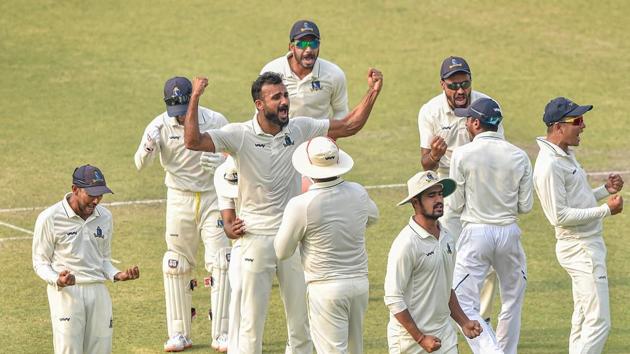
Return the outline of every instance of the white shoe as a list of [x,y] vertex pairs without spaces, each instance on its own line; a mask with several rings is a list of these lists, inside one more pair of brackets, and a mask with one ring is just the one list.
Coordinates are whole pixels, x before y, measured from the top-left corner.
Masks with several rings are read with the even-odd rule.
[[183,339],[185,339],[185,343],[184,348],[187,349],[191,348],[193,345],[193,343],[191,339],[186,337]]
[[[186,347],[187,342],[185,337],[181,334],[180,335],[179,333],[174,336],[168,339],[164,345],[164,351],[167,352],[179,352],[183,351]],[[192,345],[192,342],[189,343]]]
[[228,349],[228,338],[227,334],[224,333],[219,336],[212,341],[211,347],[219,352],[225,353]]

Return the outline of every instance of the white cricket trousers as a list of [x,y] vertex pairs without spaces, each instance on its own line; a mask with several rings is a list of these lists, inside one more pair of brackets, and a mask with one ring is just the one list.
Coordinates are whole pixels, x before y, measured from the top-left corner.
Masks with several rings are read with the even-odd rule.
[[92,283],[90,284],[78,284],[57,290],[54,286],[48,285],[47,290],[53,333],[54,354],[74,354],[93,353],[106,354],[112,352],[113,319],[111,299],[106,286],[102,283]]
[[556,255],[560,264],[567,272],[571,278],[574,304],[574,310],[571,321],[572,325],[569,341],[569,354],[597,354],[602,353],[610,330],[611,324],[609,301],[609,294],[606,261],[606,247],[602,236],[596,236],[587,238],[558,240],[556,244]]
[[[463,229],[457,244],[457,254],[453,280],[453,285],[461,307],[470,319],[479,321],[484,330],[481,336],[474,339],[466,339],[474,353],[479,354],[495,353],[516,354],[520,334],[521,314],[527,279],[526,257],[520,241],[521,231],[517,223],[507,225],[468,224]],[[490,266],[494,267],[499,280],[501,303],[501,309],[497,326],[495,339],[491,329],[480,315],[480,294],[481,288]]]
[[295,254],[287,260],[277,261],[273,244],[274,236],[254,236],[247,233],[241,240],[242,264],[242,271],[241,320],[239,338],[239,352],[245,354],[262,354],[262,338],[274,273],[278,278],[280,292],[284,305],[285,313],[289,335],[287,353],[298,354],[311,354],[313,349],[309,329],[306,301],[306,286],[300,255],[297,249]]
[[368,306],[369,282],[367,276],[360,277],[309,282],[307,286],[308,312],[310,327],[310,331],[315,348],[318,353],[363,354],[363,319]]
[[[406,331],[402,334],[398,333],[399,329],[391,328],[388,324],[388,338],[389,354],[423,354],[427,353]],[[438,337],[441,341],[442,345],[439,350],[432,352],[432,354],[458,354],[457,343],[457,335],[450,322],[448,322],[443,325],[441,329],[433,333],[424,333]],[[449,301],[446,298],[445,301]]]
[[230,293],[229,316],[228,343],[229,350],[236,352],[239,347],[238,341],[241,316],[241,312],[240,307],[242,287],[241,284],[241,241],[239,238],[232,246],[230,262],[228,274],[231,292]]

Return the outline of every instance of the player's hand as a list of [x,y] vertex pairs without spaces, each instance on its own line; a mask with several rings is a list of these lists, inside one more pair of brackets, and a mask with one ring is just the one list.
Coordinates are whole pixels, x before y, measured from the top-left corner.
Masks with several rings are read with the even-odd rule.
[[201,96],[204,92],[205,89],[208,85],[208,79],[205,77],[195,77],[193,81],[192,88],[192,96]]
[[241,219],[237,217],[232,224],[227,226],[225,232],[226,230],[227,236],[231,239],[237,239],[243,236],[244,235],[246,230],[244,221]]
[[140,272],[138,266],[133,266],[122,272],[118,272],[114,277],[115,282],[116,281],[121,281],[134,280],[139,278],[140,274]]
[[618,195],[613,195],[609,197],[607,203],[611,211],[611,215],[615,215],[622,212],[623,208],[623,199],[620,195],[616,194]]
[[605,185],[605,187],[610,194],[614,194],[619,192],[622,190],[624,182],[622,178],[619,174],[610,174]]
[[430,335],[425,335],[422,339],[419,343],[419,344],[425,351],[429,352],[429,353],[437,350],[441,348],[441,340],[437,337]]
[[370,89],[375,91],[379,93],[382,88],[383,82],[383,77],[382,73],[378,70],[374,68],[370,68],[368,72],[368,85]]
[[216,171],[214,170],[225,161],[225,157],[223,154],[217,153],[204,152],[200,158],[200,163],[203,169],[208,172],[212,174]]
[[469,320],[462,326],[461,327],[463,332],[465,336],[471,339],[476,337],[480,335],[481,334],[483,330],[479,322],[475,320]]
[[57,285],[59,288],[63,288],[63,287],[75,285],[76,280],[74,275],[72,274],[67,270],[63,270],[58,274]]
[[146,152],[152,152],[156,149],[154,148],[159,144],[160,132],[161,126],[155,126],[147,132],[147,134],[146,139],[144,144],[144,148]]
[[441,158],[446,152],[448,146],[443,138],[439,136],[434,136],[432,139],[431,143],[430,158],[434,161],[441,159]]

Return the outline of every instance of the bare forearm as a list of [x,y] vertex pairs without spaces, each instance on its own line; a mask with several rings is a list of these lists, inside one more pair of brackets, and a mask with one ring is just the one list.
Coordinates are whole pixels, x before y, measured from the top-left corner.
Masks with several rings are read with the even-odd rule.
[[436,170],[439,166],[439,159],[437,159],[431,155],[431,150],[429,149],[421,148],[421,164],[422,166],[425,171],[430,170]]
[[462,310],[455,293],[452,289],[449,301],[449,308],[451,312],[451,316],[455,321],[458,325],[463,326],[469,319],[466,314]]
[[408,332],[414,340],[418,343],[421,341],[424,335],[417,326],[415,322],[409,312],[407,308],[405,310],[398,313],[393,316],[403,325],[403,326]]

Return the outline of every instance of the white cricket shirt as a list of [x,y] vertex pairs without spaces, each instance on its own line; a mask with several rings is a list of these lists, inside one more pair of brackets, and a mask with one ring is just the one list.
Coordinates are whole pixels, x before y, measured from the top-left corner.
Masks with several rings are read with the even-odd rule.
[[224,151],[230,154],[234,159],[239,175],[239,216],[247,226],[247,233],[260,236],[275,236],[282,220],[282,214],[289,199],[301,193],[301,175],[293,168],[291,160],[293,152],[302,143],[316,136],[323,136],[328,132],[330,120],[317,120],[305,117],[297,117],[290,119],[287,125],[276,135],[267,134],[262,130],[255,117],[248,122],[227,124],[224,128],[207,131],[214,143],[216,152]]
[[407,226],[403,228],[393,243],[388,256],[387,271],[384,284],[385,290],[384,300],[390,311],[390,321],[388,327],[401,335],[406,334],[407,330],[399,322],[394,315],[407,309],[419,329],[424,333],[435,333],[449,324],[450,312],[448,304],[450,299],[455,261],[455,244],[453,238],[445,229],[441,229],[439,241],[414,221],[412,216]]
[[273,243],[278,259],[286,259],[293,255],[299,243],[306,283],[324,280],[360,277],[368,275],[368,263],[365,245],[365,228],[378,220],[378,209],[363,186],[338,178],[333,181],[314,183],[307,192],[291,199],[286,207],[280,228]]
[[[437,172],[440,178],[448,177],[449,173],[450,159],[454,148],[471,142],[470,137],[465,125],[466,121],[466,117],[457,117],[449,105],[447,99],[446,95],[443,91],[441,94],[433,98],[421,107],[418,117],[418,122],[421,148],[430,149],[432,140],[434,136],[439,136],[443,138],[447,145],[447,150],[444,156],[440,160]],[[489,96],[477,91],[471,91],[471,102],[481,98],[489,98]],[[503,127],[501,123],[498,131],[503,135]]]
[[[200,159],[203,152],[186,149],[184,139],[184,126],[179,124],[175,117],[169,117],[165,111],[150,122],[144,132],[143,137],[133,159],[139,171],[152,162],[156,155],[159,155],[161,164],[165,171],[165,185],[169,188],[190,192],[199,192],[214,191],[213,175],[204,170],[200,164]],[[225,117],[219,113],[203,107],[198,108],[199,129],[202,133],[211,129],[216,129],[220,128],[228,123]],[[160,129],[159,143],[153,152],[147,152],[144,148],[148,133],[157,127]]]
[[505,140],[499,132],[483,132],[475,137],[471,143],[455,148],[452,155],[450,170],[450,178],[457,182],[457,189],[449,198],[449,205],[455,213],[461,213],[461,220],[463,226],[467,223],[501,225],[507,225],[517,222],[517,214],[530,212],[533,205],[532,167],[527,154],[522,150]]
[[55,287],[60,272],[67,269],[75,276],[76,284],[94,283],[103,282],[107,279],[113,280],[114,276],[120,271],[111,264],[111,246],[113,231],[112,214],[106,209],[98,204],[92,215],[85,220],[75,213],[68,203],[67,199],[71,193],[67,193],[61,201],[43,211],[37,218],[33,237],[32,254],[33,267],[38,276],[51,285]]
[[290,104],[289,116],[292,118],[296,116],[303,116],[321,119],[343,119],[348,113],[348,101],[345,74],[338,66],[331,62],[321,58],[317,59],[311,72],[302,79],[292,72],[288,60],[293,54],[289,53],[270,62],[263,67],[261,74],[265,72],[274,72],[280,74],[289,94]]
[[586,172],[577,161],[572,150],[567,153],[558,146],[548,141],[543,137],[538,137],[537,142],[540,149],[534,168],[534,178],[535,188],[541,203],[545,215],[549,221],[555,228],[556,239],[584,238],[602,234],[602,218],[612,214],[607,204],[597,205],[597,200],[607,197],[609,193],[603,185],[593,190],[589,185]]

